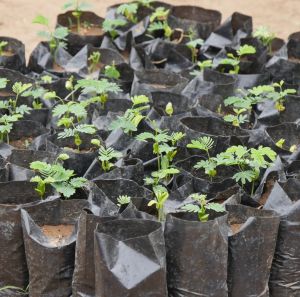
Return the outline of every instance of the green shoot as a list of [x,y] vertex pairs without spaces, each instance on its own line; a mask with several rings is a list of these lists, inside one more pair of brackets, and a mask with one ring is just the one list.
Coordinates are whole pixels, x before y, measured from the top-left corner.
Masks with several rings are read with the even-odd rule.
[[197,64],[197,66],[201,69],[199,70],[201,71],[195,70],[189,74],[197,76],[199,75],[207,68],[212,68],[213,64],[213,61],[211,60],[205,60],[201,62],[200,60]]
[[100,146],[99,150],[99,154],[98,158],[101,163],[101,165],[102,169],[106,172],[110,171],[114,164],[112,161],[112,160],[121,158],[122,157],[122,153],[119,152],[110,147],[106,148],[102,146]]
[[105,76],[111,79],[116,79],[116,80],[120,78],[121,74],[120,73],[117,69],[114,62],[112,63],[114,64],[105,66]]
[[164,205],[167,200],[169,196],[168,190],[164,187],[160,185],[158,185],[153,187],[153,191],[155,195],[155,199],[151,200],[148,204],[148,206],[151,206],[155,205],[158,212],[158,218],[161,222],[165,219],[164,206]]
[[119,14],[125,16],[129,22],[136,23],[137,23],[137,19],[136,15],[138,10],[138,4],[136,3],[123,3],[125,4],[121,4],[117,9],[117,14]]
[[50,49],[51,54],[55,61],[56,55],[56,51],[60,48],[66,48],[66,37],[68,36],[69,32],[67,28],[63,27],[58,27],[52,32],[49,25],[49,20],[45,17],[41,15],[38,15],[33,21],[34,24],[39,24],[45,27],[44,31],[37,32],[39,36],[46,39],[46,41],[48,41]]
[[170,39],[171,35],[172,37],[173,31],[172,29],[166,21],[160,22],[161,21],[157,22],[151,23],[149,27],[148,26],[148,31],[153,34],[156,31],[163,31],[164,33],[165,38]]
[[231,123],[233,126],[238,127],[240,127],[242,123],[243,124],[249,121],[247,119],[247,114],[242,114],[248,110],[245,108],[240,109],[236,109],[234,108],[233,110],[234,114],[230,114],[226,115],[223,117],[224,121]]
[[105,19],[105,20],[102,25],[102,30],[103,28],[104,32],[109,33],[112,38],[113,39],[114,39],[118,36],[118,32],[115,30],[119,27],[122,27],[126,25],[128,23],[124,20],[120,19]]
[[229,71],[229,73],[234,74],[238,74],[240,69],[240,66],[241,58],[246,55],[254,54],[256,53],[256,49],[252,46],[246,44],[242,46],[236,52],[236,56],[231,53],[228,53],[226,59],[221,60],[219,64],[222,65],[228,65],[232,67],[233,69]]
[[203,222],[207,222],[209,218],[209,213],[208,215],[207,210],[212,210],[216,212],[220,212],[221,213],[225,211],[225,209],[221,204],[217,203],[207,202],[206,198],[208,197],[206,195],[192,194],[190,197],[198,204],[190,204],[184,205],[181,209],[187,212],[196,213],[198,214],[198,217],[199,221]]
[[120,195],[117,199],[118,204],[116,205],[119,206],[121,208],[123,206],[128,205],[131,201],[131,197],[126,195]]
[[5,47],[9,44],[8,43],[7,41],[0,41],[0,56],[2,56],[4,52]]
[[81,22],[81,18],[83,11],[89,8],[89,4],[85,2],[82,2],[78,0],[71,0],[64,4],[63,8],[66,9],[70,9],[70,7],[73,11],[72,10],[72,15],[75,17],[77,25],[77,32],[80,33]]
[[99,65],[101,56],[100,52],[94,51],[96,52],[91,53],[89,57],[88,58],[89,65],[88,69],[89,73],[92,73],[97,70],[97,68]]
[[171,102],[168,102],[165,108],[165,111],[168,116],[172,116],[174,111],[173,106]]
[[257,28],[253,34],[253,38],[254,37],[258,39],[262,42],[264,46],[268,47],[270,54],[272,51],[272,41],[273,41],[275,37],[275,33],[271,32],[268,28],[264,26],[261,26]]
[[199,49],[203,44],[204,41],[201,39],[196,39],[191,41],[190,41],[186,44],[188,48],[190,48],[192,55],[192,62],[195,63],[197,62],[198,52],[199,54]]
[[37,161],[31,163],[30,168],[40,174],[35,176],[29,181],[37,183],[36,189],[42,200],[45,194],[47,185],[51,185],[57,192],[61,194],[66,198],[68,198],[75,194],[77,188],[81,188],[86,184],[87,180],[82,177],[74,177],[74,170],[67,170],[58,162],[67,160],[70,157],[66,154],[60,154],[54,164],[49,164],[45,162]]
[[129,134],[130,134],[137,131],[137,128],[140,123],[145,117],[142,113],[144,111],[149,109],[150,108],[149,103],[150,102],[148,97],[144,95],[139,95],[141,96],[137,96],[131,97],[132,104],[133,102],[132,108],[128,109],[123,116],[118,116],[118,118],[110,124],[109,129],[111,130],[122,129],[124,133]]
[[151,14],[150,18],[150,22],[153,23],[155,21],[166,21],[170,12],[170,10],[163,7],[157,7],[153,13]]

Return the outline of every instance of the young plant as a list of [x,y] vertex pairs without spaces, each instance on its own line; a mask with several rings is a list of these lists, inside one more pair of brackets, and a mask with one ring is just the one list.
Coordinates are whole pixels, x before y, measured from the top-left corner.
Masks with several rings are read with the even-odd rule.
[[82,2],[78,0],[71,0],[64,4],[63,8],[66,9],[70,9],[70,7],[73,11],[72,10],[72,15],[75,17],[77,26],[77,32],[80,33],[81,22],[81,18],[83,11],[87,9],[89,6],[89,4],[85,2]]
[[168,116],[172,116],[174,112],[174,111],[173,107],[172,102],[168,102],[165,108],[165,111]]
[[131,197],[126,195],[120,195],[119,197],[118,195],[117,202],[118,202],[117,205],[118,206],[121,208],[123,206],[124,206],[128,205],[131,201]]
[[259,146],[257,149],[253,148],[248,148],[240,145],[230,147],[224,152],[220,153],[216,158],[217,165],[232,166],[239,171],[233,175],[233,179],[244,187],[248,182],[252,184],[251,189],[251,195],[253,195],[256,181],[258,180],[260,176],[261,170],[269,167],[275,160],[277,155],[275,151],[268,147]]
[[155,22],[150,24],[148,28],[148,31],[152,34],[156,31],[163,31],[164,33],[164,37],[169,40],[173,33],[173,30],[169,25],[167,21],[162,21],[164,22],[158,21],[160,22]]
[[213,61],[211,60],[205,60],[201,62],[200,60],[197,64],[197,65],[200,69],[200,72],[199,70],[195,70],[189,74],[197,76],[199,75],[207,68],[212,68],[213,64]]
[[109,65],[105,66],[105,70],[104,75],[109,78],[111,79],[115,79],[115,80],[119,79],[121,75],[119,71],[117,69],[114,62],[113,61],[112,65]]
[[138,0],[135,2],[137,2],[139,6],[143,6],[148,8],[152,8],[151,4],[155,1],[153,0]]
[[97,80],[87,79],[81,79],[83,80],[78,80],[77,84],[75,86],[75,90],[82,89],[82,93],[85,94],[91,93],[93,95],[91,99],[89,99],[88,103],[97,103],[97,102],[101,103],[102,107],[104,108],[106,101],[107,103],[108,97],[108,93],[112,93],[116,94],[122,91],[120,87],[116,83],[112,82],[110,82],[106,79]]
[[253,34],[253,38],[254,37],[258,39],[262,42],[264,46],[268,47],[270,54],[272,51],[272,41],[273,41],[275,37],[275,33],[271,32],[268,28],[264,26],[261,26],[257,28]]
[[123,116],[118,116],[118,118],[110,124],[109,129],[111,130],[122,129],[124,133],[129,134],[130,134],[137,131],[137,128],[140,123],[145,117],[142,113],[150,108],[149,103],[150,102],[148,97],[144,95],[141,95],[132,97],[131,96],[132,108],[128,109]]
[[67,44],[66,43],[66,37],[67,37],[69,33],[68,28],[64,27],[57,27],[52,33],[52,31],[49,25],[49,20],[45,17],[41,15],[38,15],[33,21],[33,23],[38,24],[39,24],[45,27],[45,31],[39,31],[38,34],[40,37],[45,38],[47,42],[48,41],[51,54],[55,61],[56,57],[56,53],[59,48],[66,48]]
[[240,69],[240,66],[241,58],[246,55],[254,54],[256,53],[256,49],[252,46],[246,44],[242,46],[236,51],[236,55],[229,53],[227,54],[227,58],[220,61],[219,65],[228,65],[232,67],[233,69],[228,72],[231,74],[238,74]]
[[96,52],[91,53],[89,57],[88,58],[89,65],[88,69],[89,73],[92,73],[97,70],[98,64],[99,66],[101,56],[100,52],[94,51]]
[[282,79],[279,83],[275,83],[273,84],[274,90],[274,92],[270,92],[268,95],[268,99],[275,101],[275,108],[280,112],[284,111],[285,109],[284,102],[285,104],[286,96],[294,94],[295,94],[298,92],[294,89],[285,89],[283,88],[284,84],[284,82]]
[[74,170],[67,170],[59,163],[68,159],[70,157],[66,154],[60,154],[52,165],[45,162],[35,161],[30,164],[30,168],[40,174],[31,178],[30,182],[38,183],[36,189],[42,200],[45,194],[47,185],[51,185],[57,192],[61,194],[66,198],[72,197],[71,196],[76,193],[76,189],[81,188],[86,184],[87,180],[82,177],[74,177]]
[[186,44],[189,49],[191,50],[192,56],[192,62],[195,63],[197,62],[197,60],[199,52],[200,47],[202,46],[204,41],[201,39],[195,39],[190,41]]
[[245,115],[244,113],[248,110],[245,108],[238,109],[234,108],[233,109],[234,114],[230,114],[226,115],[223,117],[224,121],[231,123],[232,125],[236,127],[240,127],[243,124],[247,122],[248,122],[246,113]]
[[137,23],[137,16],[136,16],[138,9],[138,4],[136,3],[125,3],[118,6],[117,10],[117,14],[119,14],[125,16],[128,21],[132,23]]
[[6,41],[0,41],[0,55],[1,57],[4,53],[4,50],[5,48],[8,44],[8,42]]
[[15,286],[8,285],[0,288],[0,293],[5,291],[10,290],[15,291],[17,295],[25,295],[25,296],[29,294],[29,284],[25,289]]
[[202,160],[197,163],[194,167],[194,168],[199,169],[203,169],[205,170],[205,174],[207,174],[210,178],[212,181],[212,178],[216,176],[217,172],[216,168],[217,168],[218,165],[216,159],[210,156],[210,151],[214,146],[214,142],[212,138],[211,137],[203,136],[205,137],[201,137],[196,140],[192,140],[190,144],[187,145],[187,147],[193,149],[197,149],[206,153],[207,159],[208,160]]
[[149,207],[155,205],[158,212],[158,219],[160,222],[164,221],[165,217],[164,206],[169,196],[168,190],[163,186],[159,185],[157,185],[153,187],[153,191],[155,196],[155,199],[151,200],[148,204]]
[[280,148],[283,149],[285,149],[291,152],[292,153],[294,153],[297,149],[297,145],[294,145],[296,144],[289,146],[291,147],[287,147],[285,144],[286,140],[282,138],[281,139],[277,141],[275,145]]
[[193,213],[197,213],[199,221],[203,222],[207,222],[209,218],[209,213],[208,215],[207,210],[212,210],[216,212],[221,212],[221,213],[225,211],[225,207],[218,203],[215,203],[209,202],[206,200],[207,196],[208,195],[205,195],[193,194],[189,196],[197,203],[195,204],[187,204],[180,208],[187,212]]
[[102,30],[103,28],[104,32],[109,33],[112,39],[114,39],[119,35],[117,31],[115,30],[119,27],[122,27],[126,25],[127,23],[125,20],[121,19],[105,19],[105,20],[102,24]]
[[114,165],[114,164],[113,160],[118,159],[122,157],[122,153],[119,152],[110,147],[106,148],[99,143],[101,142],[97,139],[93,139],[91,142],[93,144],[99,147],[98,154],[99,152],[99,154],[98,158],[101,163],[101,166],[104,172],[109,172]]
[[5,114],[0,117],[0,142],[4,142],[5,138],[6,139],[6,143],[9,144],[9,135],[10,133],[13,128],[13,124],[19,120],[23,117],[21,114],[18,114],[8,115]]
[[169,15],[170,11],[170,10],[163,7],[157,7],[153,13],[151,14],[150,19],[150,23],[153,23],[155,21],[166,21]]

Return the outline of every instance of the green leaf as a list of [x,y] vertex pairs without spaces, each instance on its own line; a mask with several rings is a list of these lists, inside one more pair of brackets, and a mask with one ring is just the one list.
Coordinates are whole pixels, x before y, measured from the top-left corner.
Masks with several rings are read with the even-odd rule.
[[89,134],[93,134],[97,131],[94,125],[82,124],[77,126],[76,127],[76,131],[82,133]]
[[256,51],[255,47],[246,44],[242,46],[238,49],[240,50],[237,50],[237,54],[240,56],[252,54],[255,54],[256,52]]
[[131,197],[126,195],[120,195],[117,199],[118,204],[119,208],[120,206],[129,204],[131,201]]
[[192,204],[187,204],[183,206],[182,205],[181,210],[182,210],[186,212],[194,213],[198,213],[200,211],[200,207],[198,205]]
[[239,172],[233,175],[233,179],[237,182],[241,182],[243,186],[244,185],[248,182],[252,182],[254,179],[256,175],[254,174],[256,173],[251,170],[247,170],[245,171]]
[[135,96],[131,97],[131,100],[133,104],[133,106],[143,104],[148,104],[150,101],[148,97],[144,95],[137,95],[139,96]]
[[68,28],[64,27],[58,27],[54,30],[53,34],[54,38],[55,38],[59,40],[66,40],[66,36],[67,37],[69,33]]
[[202,46],[204,42],[203,39],[199,39],[201,38],[197,39],[191,41],[186,44],[189,48],[196,48],[198,46]]
[[37,24],[41,24],[42,25],[47,26],[49,25],[49,21],[48,18],[45,17],[41,15],[39,15],[35,17],[33,21],[33,23]]
[[74,195],[76,191],[74,187],[71,185],[65,182],[61,183],[54,183],[52,184],[54,188],[55,188],[57,192],[63,194],[64,197],[69,198],[73,195]]
[[18,114],[22,115],[27,114],[29,114],[32,109],[33,108],[31,108],[28,106],[23,104],[17,107],[16,108],[15,112]]
[[205,137],[201,137],[196,140],[192,140],[190,144],[187,145],[188,148],[199,149],[199,150],[208,151],[213,148],[214,144],[214,140],[210,137],[204,136]]
[[112,79],[119,79],[121,75],[119,71],[116,69],[115,65],[108,65],[106,66],[105,67],[105,76]]
[[128,3],[130,4],[124,3],[126,4],[120,4],[122,5],[118,6],[117,11],[118,14],[126,15],[127,13],[136,14],[138,9],[138,5],[135,3]]
[[225,207],[221,204],[217,203],[210,203],[206,204],[206,209],[212,210],[216,212],[223,212],[225,211]]
[[70,181],[70,185],[75,188],[80,188],[84,186],[87,182],[87,179],[82,177],[74,177],[76,178],[72,178]]
[[21,82],[17,82],[13,85],[12,89],[15,94],[19,95],[21,94],[31,87],[32,87],[32,83],[24,84]]
[[116,83],[110,82],[106,79],[97,80],[83,79],[82,80],[78,80],[77,85],[76,83],[75,89],[83,88],[83,93],[86,94],[90,92],[95,92],[98,94],[106,94],[110,92],[115,94],[120,92],[122,91],[118,85]]
[[7,84],[7,83],[10,81],[5,78],[0,78],[0,89],[6,88]]

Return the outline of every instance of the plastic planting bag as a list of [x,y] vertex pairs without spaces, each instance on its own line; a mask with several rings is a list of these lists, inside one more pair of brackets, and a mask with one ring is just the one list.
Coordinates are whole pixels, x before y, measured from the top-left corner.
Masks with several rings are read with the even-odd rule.
[[230,297],[241,297],[241,291],[243,297],[251,297],[256,296],[265,297],[269,297],[269,292],[268,283],[272,261],[275,250],[279,221],[279,216],[273,211],[261,210],[240,205],[227,205],[226,207],[229,213],[228,219],[231,229],[229,239],[228,277],[228,288]]
[[22,216],[22,223],[27,264],[29,272],[29,294],[34,297],[42,296],[69,297],[71,294],[71,285],[74,267],[75,251],[75,247],[77,235],[77,228],[76,224],[82,209],[89,207],[88,200],[71,200],[65,201],[57,199],[52,201],[35,206],[28,210],[21,210]]
[[127,220],[121,219],[99,224],[95,234],[95,278],[96,296],[107,297],[128,297],[132,296],[139,297],[167,297],[166,269],[165,246],[163,232],[161,223],[148,220]]
[[289,179],[286,183],[282,184],[276,183],[265,205],[264,209],[271,209],[277,211],[280,215],[280,222],[276,249],[271,271],[270,281],[269,284],[271,297],[296,297],[300,296],[300,250],[299,246],[300,238],[300,201],[299,197],[300,187],[300,180],[296,179]]
[[13,286],[24,289],[28,284],[28,272],[26,262],[21,223],[21,208],[28,209],[36,204],[42,204],[46,202],[41,200],[35,190],[35,186],[33,183],[22,181],[16,182],[6,182],[0,183],[0,251],[0,287]]
[[168,214],[165,227],[165,234],[167,258],[168,281],[169,297],[189,297],[193,296],[214,297],[227,297],[227,268],[228,246],[228,238],[227,213],[216,213],[212,212],[209,216],[209,222],[199,222],[196,214],[182,213]]

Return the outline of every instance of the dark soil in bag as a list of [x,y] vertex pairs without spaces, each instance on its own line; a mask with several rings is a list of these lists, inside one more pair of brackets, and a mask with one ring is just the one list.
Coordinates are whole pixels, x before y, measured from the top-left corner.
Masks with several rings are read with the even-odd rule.
[[165,236],[167,256],[167,267],[168,289],[170,297],[187,297],[194,296],[227,297],[227,271],[228,241],[227,237],[228,227],[226,222],[227,218],[227,213],[216,213],[210,212],[209,221],[204,223],[198,221],[197,215],[193,214],[183,213],[168,214],[165,227]]
[[[68,50],[73,56],[82,49],[81,48],[88,44],[90,44],[96,47],[100,47],[103,37],[105,33],[102,29],[102,23],[104,19],[93,12],[87,11],[83,11],[80,18],[80,29],[78,33],[78,31],[76,18],[72,15],[73,11],[68,11],[65,13],[57,15],[57,25],[69,28],[70,32],[67,38]],[[88,22],[87,26],[83,25]]]
[[0,246],[1,250],[0,259],[0,287],[9,286],[14,286],[25,289],[28,284],[28,274],[24,247],[22,234],[21,217],[20,212],[21,208],[26,209],[30,208],[35,204],[44,203],[36,192],[34,184],[26,181],[20,181],[16,182],[10,182],[0,183]]
[[94,252],[95,254],[95,284],[96,296],[111,297],[111,296],[118,297],[132,296],[141,297],[147,296],[160,297],[167,297],[166,266],[166,257],[164,237],[161,223],[148,220],[121,220],[123,219],[99,224],[95,232]]
[[300,202],[299,198],[300,182],[298,179],[288,179],[287,182],[282,184],[276,183],[264,207],[266,209],[270,209],[276,211],[280,216],[280,222],[276,249],[272,266],[269,284],[271,297],[277,297],[288,296],[295,297],[300,295],[300,288],[299,284],[300,280],[300,251],[298,247],[300,238]]
[[292,34],[288,37],[287,49],[288,51],[288,56],[289,58],[300,59],[300,32],[296,32]]
[[256,209],[240,205],[227,205],[226,208],[229,212],[228,221],[231,229],[229,239],[228,277],[228,296],[233,297],[240,297],[242,292],[244,297],[260,296],[265,297],[269,297],[269,292],[268,283],[272,261],[275,250],[279,221],[279,217],[276,212]]
[[75,246],[77,235],[77,228],[76,224],[82,209],[88,207],[89,203],[85,200],[76,200],[64,201],[57,199],[50,202],[34,206],[30,209],[21,211],[23,232],[27,262],[29,273],[29,292],[30,296],[55,296],[68,297],[71,293],[71,284],[74,267],[75,251]]
[[9,43],[4,47],[4,49],[3,53],[0,57],[0,66],[6,68],[24,72],[26,68],[25,51],[25,45],[20,41],[14,38],[6,37],[0,37],[0,42],[4,41]]

